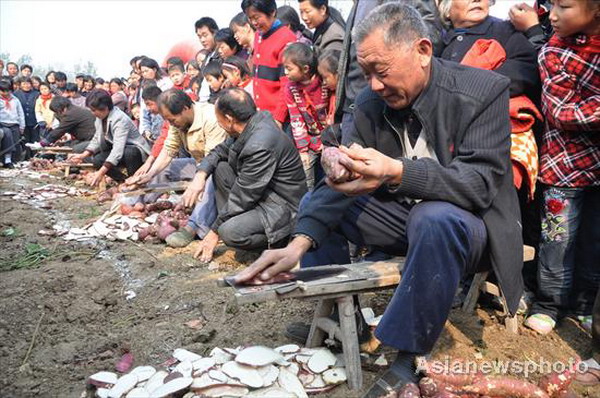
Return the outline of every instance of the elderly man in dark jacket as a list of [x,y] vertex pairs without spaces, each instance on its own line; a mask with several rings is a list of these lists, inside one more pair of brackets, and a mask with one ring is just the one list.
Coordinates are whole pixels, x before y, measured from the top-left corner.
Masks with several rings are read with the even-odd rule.
[[370,85],[357,97],[353,126],[342,147],[326,149],[324,155],[329,177],[302,201],[293,238],[286,248],[268,251],[235,278],[240,282],[256,277],[267,279],[280,272],[291,269],[301,257],[303,266],[350,262],[347,253],[332,245],[332,232],[337,231],[356,244],[374,246],[385,253],[406,256],[402,279],[376,331],[377,336],[384,344],[398,348],[398,356],[388,372],[373,388],[368,396],[381,396],[409,381],[416,381],[414,362],[416,356],[430,353],[446,322],[458,284],[463,275],[493,267],[512,314],[516,311],[522,291],[522,245],[518,205],[510,167],[509,80],[496,73],[462,66],[432,57],[433,47],[423,20],[414,8],[397,2],[377,7],[354,31],[357,57]]
[[211,174],[215,185],[218,216],[196,253],[196,257],[205,262],[209,261],[220,237],[227,246],[246,250],[263,249],[285,244],[292,231],[299,203],[306,190],[305,176],[299,154],[290,138],[285,135],[268,112],[257,112],[256,107],[250,95],[241,89],[234,88],[227,90],[221,94],[215,105],[215,111],[219,124],[231,137],[215,148],[206,156],[198,166],[198,170],[205,180]]
[[59,122],[59,126],[52,130],[41,142],[41,146],[48,146],[53,144],[60,139],[67,133],[71,133],[72,139],[65,144],[71,146],[74,153],[80,153],[84,151],[95,133],[95,117],[89,109],[73,105],[68,98],[60,96],[56,96],[51,100],[49,109],[54,112],[56,118]]

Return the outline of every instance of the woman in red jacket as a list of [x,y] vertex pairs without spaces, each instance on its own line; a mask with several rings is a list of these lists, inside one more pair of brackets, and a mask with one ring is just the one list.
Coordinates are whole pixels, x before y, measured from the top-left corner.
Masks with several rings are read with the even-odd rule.
[[254,100],[259,110],[268,110],[281,127],[288,119],[288,112],[284,98],[283,89],[287,82],[282,65],[282,59],[283,51],[288,43],[296,42],[296,36],[289,28],[283,25],[276,17],[277,6],[275,0],[242,0],[242,9],[247,16],[249,21],[256,31],[254,41],[252,62],[254,67],[253,86]]

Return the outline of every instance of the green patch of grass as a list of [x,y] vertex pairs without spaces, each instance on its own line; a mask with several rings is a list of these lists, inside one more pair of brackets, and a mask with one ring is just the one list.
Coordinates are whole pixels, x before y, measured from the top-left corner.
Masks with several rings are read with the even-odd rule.
[[4,237],[10,237],[8,238],[18,237],[24,235],[16,228],[12,227],[8,227],[0,231],[0,235]]
[[99,217],[102,213],[102,211],[99,207],[95,206],[93,206],[86,209],[82,209],[77,215],[78,219],[87,219]]
[[59,258],[63,258],[64,261],[70,260],[78,256],[89,256],[94,253],[87,251],[75,252],[62,248],[54,247],[52,250],[36,243],[26,243],[24,248],[23,253],[15,253],[13,258],[0,258],[0,272],[9,271],[19,269],[37,268],[39,266],[45,261]]

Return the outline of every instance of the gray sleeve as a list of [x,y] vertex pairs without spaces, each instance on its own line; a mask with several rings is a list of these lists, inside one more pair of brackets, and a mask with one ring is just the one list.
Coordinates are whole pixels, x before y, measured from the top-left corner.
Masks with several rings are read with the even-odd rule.
[[101,137],[102,131],[102,126],[101,121],[97,118],[96,117],[95,123],[95,127],[96,131],[93,137],[87,147],[86,150],[91,152],[94,154],[98,152],[100,148]]
[[112,133],[112,149],[109,155],[106,160],[106,162],[112,164],[113,166],[117,166],[122,158],[127,141],[129,133],[129,127],[126,122],[122,117],[118,117],[115,121],[109,122]]

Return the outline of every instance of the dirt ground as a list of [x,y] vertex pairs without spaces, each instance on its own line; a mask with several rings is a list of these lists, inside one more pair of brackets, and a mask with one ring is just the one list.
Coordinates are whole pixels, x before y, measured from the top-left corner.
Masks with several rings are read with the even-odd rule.
[[[193,248],[177,251],[158,245],[100,241],[93,244],[66,242],[59,238],[38,235],[38,230],[51,228],[54,223],[67,221],[73,226],[82,226],[100,215],[108,205],[100,207],[92,198],[66,198],[54,200],[50,209],[41,209],[0,196],[0,232],[12,228],[12,236],[0,236],[0,260],[3,264],[21,260],[30,244],[40,245],[56,254],[35,268],[19,269],[0,273],[0,392],[1,397],[79,397],[85,389],[86,377],[100,370],[114,370],[115,364],[125,351],[133,353],[136,365],[161,365],[175,348],[181,347],[206,355],[212,348],[262,344],[273,347],[287,342],[282,332],[287,322],[309,320],[314,303],[295,300],[237,307],[229,289],[217,287],[215,280],[243,266],[251,257],[222,250],[210,267],[199,265],[192,257]],[[497,360],[536,361],[541,357],[548,361],[566,361],[573,357],[588,358],[591,337],[574,322],[566,320],[551,335],[541,337],[521,327],[519,336],[507,334],[495,311],[478,309],[477,314],[468,315],[454,310],[434,353],[436,358],[451,357],[492,361]],[[15,191],[24,186],[31,188],[47,183],[24,178],[0,179],[0,191]],[[378,373],[366,370],[363,391],[354,393],[342,385],[324,397],[357,397],[375,380]],[[391,292],[365,295],[362,300],[380,314],[392,294]],[[600,397],[600,390],[576,386],[576,394],[583,397]],[[197,320],[195,329],[185,324]],[[388,360],[392,358],[391,352],[385,350]]]

